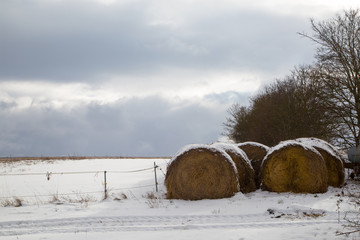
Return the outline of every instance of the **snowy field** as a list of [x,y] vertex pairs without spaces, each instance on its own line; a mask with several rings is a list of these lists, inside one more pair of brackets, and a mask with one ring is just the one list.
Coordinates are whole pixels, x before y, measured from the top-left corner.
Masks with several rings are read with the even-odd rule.
[[[344,218],[356,219],[358,207],[348,193],[360,194],[360,184],[350,180],[344,189],[329,188],[328,192],[323,194],[314,194],[272,193],[259,190],[248,194],[239,193],[231,198],[216,200],[186,201],[165,199],[166,190],[163,184],[168,159],[91,159],[85,160],[24,161],[9,163],[0,163],[0,239],[22,239],[26,240],[45,239],[73,240],[78,239],[134,239],[204,239],[209,240],[270,239],[360,239],[360,234],[336,235],[337,231],[352,231],[343,227],[349,223]],[[108,198],[104,201],[104,171],[106,170]],[[159,166],[156,171],[158,179],[158,194],[155,190],[154,162]],[[19,202],[23,206],[15,207]]]

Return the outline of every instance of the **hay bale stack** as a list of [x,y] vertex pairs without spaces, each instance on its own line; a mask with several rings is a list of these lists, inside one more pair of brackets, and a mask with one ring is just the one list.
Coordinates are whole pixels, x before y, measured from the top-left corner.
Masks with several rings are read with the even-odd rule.
[[239,185],[236,166],[229,155],[224,151],[208,145],[188,145],[178,152],[170,161],[165,179],[165,183],[167,190],[167,199],[173,199],[196,200],[205,199],[216,199],[230,197],[239,191]]
[[244,151],[249,159],[254,170],[255,177],[256,187],[259,188],[261,183],[261,178],[260,174],[261,170],[261,165],[264,158],[269,150],[269,147],[266,146],[262,144],[255,142],[245,142],[237,145],[237,147]]
[[211,146],[221,149],[227,153],[232,159],[237,167],[240,190],[243,193],[248,193],[256,190],[256,188],[254,170],[246,154],[234,144],[218,143],[216,143]]
[[327,191],[328,183],[327,168],[324,160],[319,152],[315,149],[307,146],[295,141],[285,141],[271,149],[263,162],[261,171],[262,179],[261,189],[276,192],[312,193],[322,193]]
[[344,183],[345,179],[345,175],[343,162],[340,157],[340,153],[337,153],[336,148],[327,142],[323,140],[315,138],[300,138],[295,140],[299,142],[308,146],[314,147],[322,156],[325,161],[328,173],[328,185],[335,187],[342,187]]

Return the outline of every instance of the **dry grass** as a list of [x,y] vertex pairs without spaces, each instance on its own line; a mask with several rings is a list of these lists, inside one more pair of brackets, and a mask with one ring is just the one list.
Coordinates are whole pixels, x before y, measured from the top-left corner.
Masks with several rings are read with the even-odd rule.
[[168,168],[165,180],[165,182],[167,189],[167,198],[170,199],[198,200],[203,199],[218,199],[233,196],[238,190],[238,178],[231,162],[223,155],[221,151],[215,149],[201,148],[202,147],[192,149],[176,157],[171,163]]
[[276,192],[314,193],[322,193],[327,191],[328,184],[327,179],[328,179],[326,165],[324,159],[315,152],[309,149],[305,148],[300,144],[294,144],[290,145],[287,145],[272,152],[264,159],[261,173],[263,178],[261,189]]
[[158,208],[165,207],[166,209],[167,205],[164,202],[163,200],[165,199],[165,194],[162,192],[147,192],[146,195],[143,195],[144,198],[146,198],[146,204],[151,208]]
[[244,151],[248,157],[254,170],[254,172],[256,187],[259,188],[261,183],[261,180],[260,175],[262,162],[267,153],[268,149],[268,147],[264,145],[257,143],[249,142],[245,142],[237,145],[240,149]]
[[118,201],[124,200],[128,199],[127,195],[125,193],[122,193],[118,194],[112,194],[112,196],[111,196],[113,200]]
[[87,208],[89,204],[89,203],[93,202],[97,202],[97,199],[92,196],[87,194],[87,195],[82,194],[78,193],[80,194],[75,197],[76,198],[64,198],[67,202],[72,203],[80,203],[83,208]]
[[15,198],[2,200],[0,202],[0,206],[5,207],[21,207],[23,204],[23,200],[17,197],[13,197]]

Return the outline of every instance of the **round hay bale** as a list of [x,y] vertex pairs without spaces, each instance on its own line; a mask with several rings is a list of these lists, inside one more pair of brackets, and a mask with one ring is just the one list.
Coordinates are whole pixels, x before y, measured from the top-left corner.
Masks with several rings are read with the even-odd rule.
[[325,161],[328,173],[328,185],[335,187],[342,187],[344,183],[345,179],[345,174],[343,162],[339,156],[341,154],[336,152],[336,148],[327,142],[323,140],[315,138],[299,138],[294,141],[297,141],[308,146],[314,147],[322,156]]
[[262,182],[261,188],[264,190],[276,192],[312,193],[322,193],[327,191],[328,185],[328,179],[326,165],[324,160],[321,155],[316,149],[307,146],[295,141],[285,141],[276,146],[272,149],[270,151],[264,160],[261,168]]
[[165,183],[167,190],[167,199],[197,200],[204,199],[216,199],[230,197],[239,191],[239,185],[236,166],[230,156],[224,151],[208,145],[188,145],[178,152],[171,160],[168,167],[165,179]]
[[256,188],[254,170],[246,154],[234,144],[218,143],[216,143],[211,146],[224,150],[232,159],[237,167],[240,190],[243,193],[248,193],[256,190]]
[[237,144],[237,147],[244,151],[249,159],[254,170],[255,177],[256,187],[259,188],[261,183],[261,179],[260,175],[262,162],[264,158],[269,150],[269,147],[266,146],[262,144],[255,142],[245,142],[243,143]]

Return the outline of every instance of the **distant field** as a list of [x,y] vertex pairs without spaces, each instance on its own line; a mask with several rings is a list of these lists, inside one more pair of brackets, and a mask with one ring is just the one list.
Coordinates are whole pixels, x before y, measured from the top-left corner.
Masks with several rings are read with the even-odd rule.
[[160,159],[168,159],[172,157],[137,157],[117,156],[56,156],[50,157],[42,156],[40,157],[0,157],[0,162],[13,162],[20,161],[33,160],[31,161],[38,160],[42,161],[51,160],[76,160],[95,159],[155,159],[153,158]]

